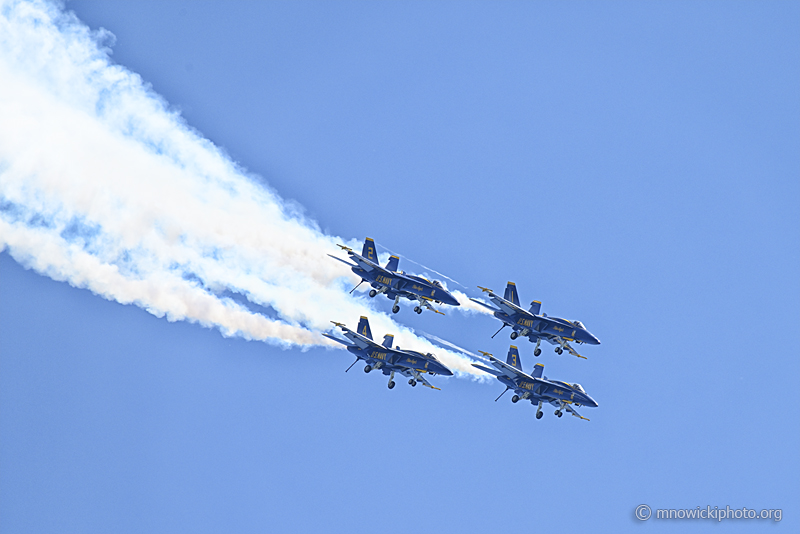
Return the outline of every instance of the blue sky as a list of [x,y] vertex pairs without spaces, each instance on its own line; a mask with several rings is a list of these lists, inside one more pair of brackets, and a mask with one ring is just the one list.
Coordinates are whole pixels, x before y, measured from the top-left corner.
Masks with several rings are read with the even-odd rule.
[[[361,372],[343,351],[284,349],[180,321],[171,322],[25,269],[6,252],[0,254],[0,528],[4,532],[261,532],[704,531],[798,530],[800,420],[797,403],[800,273],[800,40],[797,2],[272,3],[73,2],[66,5],[93,29],[104,27],[116,36],[112,59],[143,78],[196,129],[331,235],[357,240],[365,237],[456,279],[470,296],[515,280],[522,301],[540,300],[546,313],[581,320],[603,343],[583,350],[588,360],[555,355],[548,346],[536,360],[528,343],[519,345],[525,370],[540,361],[550,378],[581,383],[600,406],[583,412],[592,421],[546,416],[537,422],[532,406],[492,400],[504,389],[499,383],[435,377],[442,392],[400,386],[389,392],[383,378]],[[453,312],[417,315],[405,306],[396,321],[468,348],[505,355],[510,341],[493,318]],[[642,502],[655,508],[736,507],[784,509],[781,523],[636,521],[632,510]],[[371,305],[384,314],[392,304],[383,298]],[[401,268],[423,274],[425,269],[401,260]],[[358,317],[329,317],[353,325]]]

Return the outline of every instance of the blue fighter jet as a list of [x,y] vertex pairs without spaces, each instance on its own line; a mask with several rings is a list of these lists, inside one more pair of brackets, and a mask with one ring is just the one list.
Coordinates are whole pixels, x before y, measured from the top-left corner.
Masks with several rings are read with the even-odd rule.
[[576,412],[574,406],[598,407],[598,403],[587,394],[581,385],[552,380],[543,375],[544,365],[540,363],[536,363],[530,376],[522,371],[522,366],[517,347],[511,345],[505,363],[488,353],[480,351],[484,356],[489,358],[490,362],[497,370],[475,363],[471,365],[497,377],[506,387],[496,401],[509,389],[513,389],[515,393],[511,400],[514,404],[521,400],[529,400],[531,404],[538,405],[536,416],[537,420],[542,417],[542,404],[548,403],[556,407],[554,414],[560,418],[565,410],[574,416],[587,420]]
[[541,353],[540,344],[543,339],[556,346],[554,351],[560,355],[565,350],[577,357],[587,359],[576,352],[568,342],[573,341],[579,344],[584,343],[596,345],[600,344],[599,339],[589,332],[580,321],[571,321],[555,317],[549,317],[544,313],[540,315],[541,301],[532,301],[529,311],[521,308],[515,284],[509,281],[503,297],[498,296],[490,289],[478,286],[483,292],[488,293],[489,298],[498,308],[488,305],[477,299],[469,299],[493,311],[495,316],[502,321],[503,325],[492,337],[508,326],[512,327],[511,339],[513,340],[520,336],[528,337],[530,341],[537,343],[533,354],[538,357]]
[[393,313],[397,313],[400,309],[398,302],[401,297],[418,301],[418,305],[413,310],[420,315],[424,307],[443,315],[445,314],[431,306],[430,302],[442,303],[454,306],[459,306],[458,301],[436,280],[431,281],[419,276],[410,275],[398,270],[399,260],[397,256],[392,255],[384,268],[378,262],[375,244],[371,238],[366,237],[361,256],[348,247],[341,245],[337,245],[346,251],[355,264],[329,254],[333,258],[338,260],[350,266],[353,272],[360,277],[361,281],[351,292],[364,282],[369,282],[372,288],[369,293],[370,298],[384,293],[389,298],[394,300]]
[[399,346],[392,348],[394,338],[392,334],[385,335],[383,341],[380,345],[373,340],[367,317],[362,316],[358,324],[357,331],[352,331],[340,322],[331,322],[342,330],[347,340],[343,340],[335,336],[325,333],[324,336],[347,346],[348,351],[356,356],[356,360],[345,372],[349,371],[359,360],[364,360],[366,364],[364,371],[368,373],[373,370],[380,370],[385,375],[389,376],[388,388],[392,389],[395,385],[394,378],[396,372],[409,378],[408,384],[414,387],[418,382],[427,387],[434,389],[440,389],[431,385],[423,375],[428,374],[450,376],[454,374],[431,353],[423,354],[419,352],[408,350],[401,350]]

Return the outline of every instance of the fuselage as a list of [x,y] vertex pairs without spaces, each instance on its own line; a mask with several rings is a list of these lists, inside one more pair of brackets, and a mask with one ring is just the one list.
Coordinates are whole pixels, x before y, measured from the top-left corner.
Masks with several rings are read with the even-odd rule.
[[527,337],[533,342],[542,337],[556,336],[568,341],[573,341],[595,345],[601,344],[599,339],[588,331],[581,323],[555,317],[534,315],[530,313],[520,313],[509,315],[502,311],[496,311],[494,315],[518,333]]
[[453,373],[432,355],[427,355],[414,351],[399,351],[394,349],[369,347],[365,349],[354,346],[348,346],[347,350],[356,356],[366,361],[374,368],[379,367],[386,375],[393,371],[401,371],[407,369],[412,369],[422,373],[429,373],[433,375],[440,375],[451,376]]
[[397,273],[379,267],[369,271],[355,265],[352,270],[356,275],[369,282],[372,287],[378,290],[386,287],[385,295],[390,298],[395,299],[398,295],[405,296],[409,294],[428,300],[459,307],[459,303],[452,294],[437,283],[418,276],[401,273]]
[[598,407],[597,402],[579,387],[564,382],[546,379],[538,379],[530,380],[522,378],[511,379],[505,376],[497,376],[498,380],[508,387],[514,390],[517,395],[533,402],[544,401],[542,402],[561,401],[568,402],[579,406]]

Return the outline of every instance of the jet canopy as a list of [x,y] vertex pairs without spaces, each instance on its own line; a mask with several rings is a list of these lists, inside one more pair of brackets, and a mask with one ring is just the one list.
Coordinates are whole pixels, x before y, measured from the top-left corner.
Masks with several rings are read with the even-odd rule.
[[576,320],[571,322],[575,325],[580,328],[585,330],[586,328],[583,324],[582,322]]
[[432,283],[435,286],[439,288],[443,288],[443,287],[440,281],[436,280],[433,280]]
[[581,385],[576,383],[574,384],[572,384],[574,388],[584,393],[585,393],[585,391]]

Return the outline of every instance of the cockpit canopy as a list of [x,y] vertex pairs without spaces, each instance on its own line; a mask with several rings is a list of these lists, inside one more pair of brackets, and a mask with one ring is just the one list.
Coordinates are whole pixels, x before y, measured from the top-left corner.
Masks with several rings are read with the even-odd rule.
[[584,393],[585,393],[585,391],[581,385],[576,383],[571,385],[578,390]]
[[439,288],[441,288],[443,287],[441,283],[437,280],[433,280],[432,283],[435,286]]
[[583,324],[582,322],[576,320],[571,322],[575,325],[580,328],[585,330],[586,328]]

